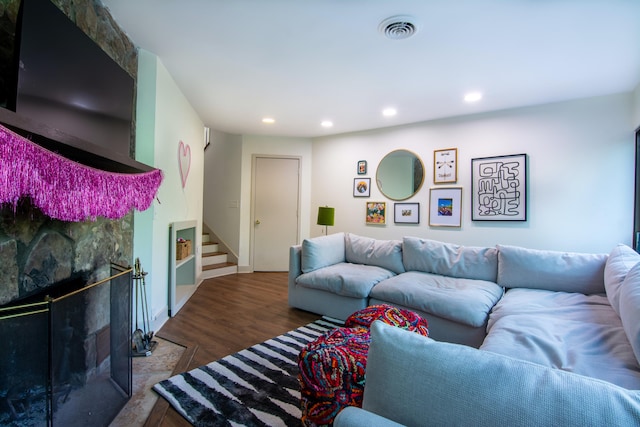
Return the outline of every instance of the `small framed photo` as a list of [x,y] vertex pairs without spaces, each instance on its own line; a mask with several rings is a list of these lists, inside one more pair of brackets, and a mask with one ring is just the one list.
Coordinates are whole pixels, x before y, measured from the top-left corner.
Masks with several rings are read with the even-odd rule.
[[419,224],[420,219],[419,210],[420,208],[419,203],[394,203],[394,222],[397,223],[415,224]]
[[366,202],[366,224],[374,224],[379,225],[386,224],[386,202]]
[[448,148],[450,149],[434,150],[434,184],[453,183],[457,183],[457,148]]
[[353,195],[355,197],[370,197],[370,192],[371,178],[354,178]]
[[430,195],[429,225],[436,227],[461,227],[462,197],[462,187],[452,187],[450,188],[430,188]]
[[357,174],[359,175],[363,175],[367,174],[367,161],[363,160],[359,160],[357,164]]
[[476,221],[527,221],[527,154],[522,154],[480,158],[471,159],[472,174],[471,193],[472,207],[472,213],[471,220]]

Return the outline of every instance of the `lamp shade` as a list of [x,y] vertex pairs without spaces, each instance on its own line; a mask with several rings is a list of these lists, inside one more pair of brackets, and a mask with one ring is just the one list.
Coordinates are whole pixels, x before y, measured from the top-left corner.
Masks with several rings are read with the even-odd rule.
[[317,221],[318,225],[330,226],[334,226],[334,217],[335,209],[332,207],[319,207]]

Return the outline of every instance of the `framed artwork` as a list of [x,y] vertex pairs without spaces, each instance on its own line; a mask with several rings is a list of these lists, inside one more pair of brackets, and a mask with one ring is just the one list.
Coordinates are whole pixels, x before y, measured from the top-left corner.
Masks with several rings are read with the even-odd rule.
[[527,208],[526,204],[527,196],[527,154],[522,154],[510,155],[472,159],[471,163],[472,171],[472,221],[527,221]]
[[448,148],[450,149],[434,150],[434,184],[451,183],[457,183],[457,148]]
[[360,175],[365,175],[367,172],[367,162],[364,160],[359,160],[357,164],[357,174]]
[[419,203],[394,203],[394,222],[397,223],[415,224],[419,224]]
[[376,225],[386,224],[386,202],[366,202],[366,224],[378,224]]
[[371,178],[355,178],[353,188],[353,197],[370,197],[370,192]]
[[452,187],[450,188],[430,188],[430,195],[429,224],[431,226],[461,227],[462,197],[462,187]]

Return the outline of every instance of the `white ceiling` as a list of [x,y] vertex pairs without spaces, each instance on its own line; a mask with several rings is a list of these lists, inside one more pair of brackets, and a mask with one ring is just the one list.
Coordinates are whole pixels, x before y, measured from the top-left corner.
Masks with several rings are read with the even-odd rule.
[[[640,82],[640,0],[101,0],[136,45],[157,55],[207,127],[231,133],[310,137],[377,128],[441,118],[591,96],[630,91]],[[377,29],[381,21],[393,15],[411,15],[420,29],[411,39],[389,41]],[[484,98],[474,105],[462,102],[464,93],[474,90],[483,92]],[[383,117],[380,110],[391,105],[399,111],[395,117]],[[321,128],[321,120],[334,121],[333,129]],[[277,120],[269,126],[260,121],[267,115]]]

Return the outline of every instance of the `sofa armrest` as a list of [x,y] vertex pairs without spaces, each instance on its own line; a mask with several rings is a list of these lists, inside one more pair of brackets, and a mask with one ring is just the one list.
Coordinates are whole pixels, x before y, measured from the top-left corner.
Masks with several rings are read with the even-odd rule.
[[371,426],[380,427],[404,427],[404,426],[388,419],[357,407],[346,407],[335,417],[333,425],[335,427],[373,427]]
[[301,263],[301,255],[302,245],[294,245],[290,247],[289,256],[288,286],[289,294],[295,287],[295,282],[296,278],[302,274]]

